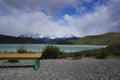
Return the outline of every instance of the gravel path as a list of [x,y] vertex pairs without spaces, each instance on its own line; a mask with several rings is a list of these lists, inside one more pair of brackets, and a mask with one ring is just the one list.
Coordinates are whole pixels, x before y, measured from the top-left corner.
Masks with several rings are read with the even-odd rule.
[[21,61],[18,63],[8,63],[4,61],[0,61],[0,80],[120,80],[120,59],[108,60],[93,59],[83,58],[85,59],[77,60],[65,60],[61,59],[49,60],[43,60],[39,61],[41,62],[40,68],[41,67],[38,71],[34,71],[33,67],[34,61]]

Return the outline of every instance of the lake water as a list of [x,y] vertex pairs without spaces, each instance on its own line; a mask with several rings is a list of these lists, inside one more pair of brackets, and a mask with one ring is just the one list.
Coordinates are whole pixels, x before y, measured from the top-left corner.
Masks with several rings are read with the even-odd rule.
[[[46,44],[0,44],[0,51],[3,52],[16,52],[16,50],[20,48],[21,47],[22,47],[28,50],[29,51],[36,52],[40,52],[44,49],[42,48],[46,48],[44,47],[48,45]],[[57,46],[61,51],[70,52],[80,51],[89,50],[96,49],[105,47],[107,46],[102,46],[88,45],[54,45]]]

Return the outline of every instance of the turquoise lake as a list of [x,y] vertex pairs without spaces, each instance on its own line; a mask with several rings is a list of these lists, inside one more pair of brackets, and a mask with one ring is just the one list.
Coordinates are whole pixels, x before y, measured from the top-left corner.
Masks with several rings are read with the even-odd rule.
[[[16,52],[16,50],[20,48],[21,47],[22,47],[28,50],[29,51],[36,52],[40,52],[44,49],[42,48],[46,48],[44,47],[48,45],[46,44],[0,44],[0,51],[3,52]],[[62,51],[69,52],[81,51],[88,50],[97,49],[102,48],[107,46],[103,46],[91,45],[53,45],[56,46]]]

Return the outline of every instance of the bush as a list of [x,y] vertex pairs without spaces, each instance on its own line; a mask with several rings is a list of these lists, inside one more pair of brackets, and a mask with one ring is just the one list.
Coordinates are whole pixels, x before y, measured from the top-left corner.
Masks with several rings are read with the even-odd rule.
[[57,46],[50,45],[48,46],[47,46],[43,49],[42,54],[42,59],[57,59],[62,57],[62,53],[59,48],[55,47]]
[[21,47],[17,49],[17,53],[27,53],[28,51],[22,47]]
[[[17,53],[27,53],[28,51],[22,47],[21,47],[17,49]],[[8,62],[12,63],[16,63],[20,61],[18,60],[8,60]]]
[[106,46],[106,51],[110,51],[109,52],[111,55],[120,56],[120,43],[116,44],[113,44],[107,47]]
[[110,56],[109,55],[108,53],[98,53],[100,54],[96,54],[96,58],[99,59],[106,59]]

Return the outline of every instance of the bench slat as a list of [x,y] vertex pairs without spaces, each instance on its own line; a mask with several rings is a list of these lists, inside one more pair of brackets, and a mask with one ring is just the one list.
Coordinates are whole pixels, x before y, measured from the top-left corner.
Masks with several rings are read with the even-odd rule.
[[0,54],[0,58],[41,58],[41,54]]

